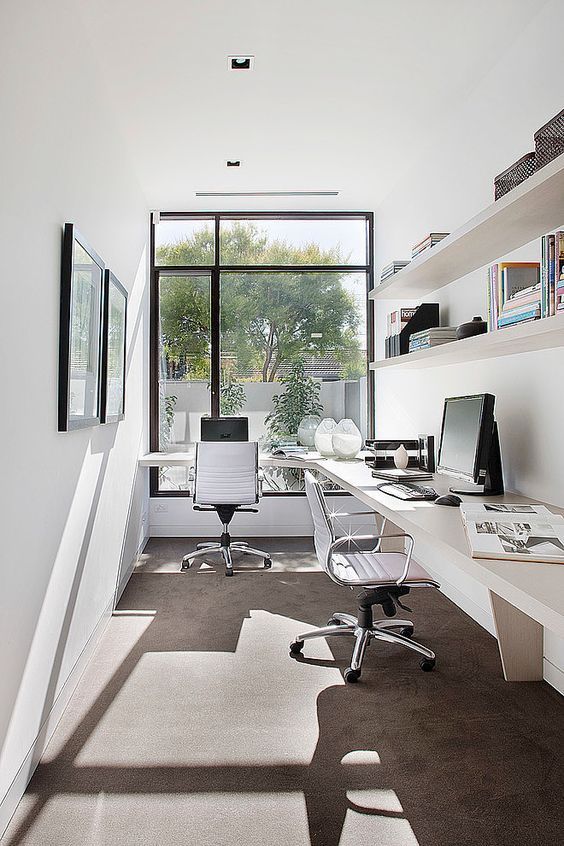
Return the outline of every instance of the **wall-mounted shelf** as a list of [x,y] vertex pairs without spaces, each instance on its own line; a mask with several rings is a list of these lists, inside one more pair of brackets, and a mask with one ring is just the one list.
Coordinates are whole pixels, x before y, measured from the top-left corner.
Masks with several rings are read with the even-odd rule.
[[489,206],[453,233],[369,293],[371,299],[420,298],[501,257],[551,230],[564,224],[564,155],[561,155],[499,200]]
[[532,322],[510,327],[458,341],[454,341],[440,346],[370,363],[370,369],[375,370],[390,368],[411,368],[416,369],[458,363],[559,347],[564,346],[564,312],[550,317]]

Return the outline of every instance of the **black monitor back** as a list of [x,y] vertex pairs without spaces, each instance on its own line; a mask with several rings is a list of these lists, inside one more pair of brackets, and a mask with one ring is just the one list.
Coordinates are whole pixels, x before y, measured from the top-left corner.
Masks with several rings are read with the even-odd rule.
[[219,418],[201,417],[201,441],[248,441],[248,418],[244,417],[223,417]]

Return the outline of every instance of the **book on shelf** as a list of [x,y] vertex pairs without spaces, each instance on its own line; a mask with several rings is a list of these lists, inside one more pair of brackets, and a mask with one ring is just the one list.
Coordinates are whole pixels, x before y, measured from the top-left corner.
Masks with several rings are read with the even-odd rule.
[[409,261],[405,260],[396,260],[384,267],[381,272],[380,281],[383,282],[389,278],[409,264]]
[[426,349],[441,345],[456,340],[456,327],[434,327],[414,333],[410,336],[409,347],[409,352],[414,352],[422,349]]
[[387,315],[387,335],[385,339],[385,357],[388,358],[409,353],[409,341],[411,334],[433,326],[437,326],[439,322],[439,305],[435,303],[424,303],[416,307],[398,309]]
[[420,242],[412,247],[412,259],[416,257],[426,250],[429,249],[437,244],[446,237],[447,237],[449,233],[430,233]]
[[564,563],[564,518],[560,515],[554,514],[545,506],[533,504],[528,505],[517,503],[463,503],[460,507],[461,515],[472,557],[494,559],[517,559],[522,561]]
[[564,309],[564,231],[555,232],[554,269],[555,307],[555,311]]
[[521,322],[538,319],[542,314],[543,286],[543,278],[540,264],[536,262],[499,262],[488,268],[487,296],[488,314],[488,327],[491,331]]

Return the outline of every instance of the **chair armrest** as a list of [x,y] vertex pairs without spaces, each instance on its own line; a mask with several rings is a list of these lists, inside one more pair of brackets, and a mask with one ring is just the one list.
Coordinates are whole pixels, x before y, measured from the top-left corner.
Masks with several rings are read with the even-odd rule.
[[[372,580],[358,579],[344,580],[339,577],[335,572],[333,564],[333,553],[342,546],[353,541],[377,541],[376,549],[378,548],[382,539],[395,538],[405,538],[408,542],[408,548],[406,554],[406,560],[402,574],[395,584],[399,586],[405,581],[409,570],[414,544],[414,540],[412,536],[406,533],[398,533],[400,534],[381,535],[368,535],[344,536],[339,538],[332,543],[328,549],[326,562],[328,571],[330,572],[335,581],[346,586],[363,586],[367,587],[374,586],[379,586],[383,583],[379,580]],[[356,554],[372,554],[374,553],[358,550]],[[379,554],[385,555],[394,553],[379,552]]]

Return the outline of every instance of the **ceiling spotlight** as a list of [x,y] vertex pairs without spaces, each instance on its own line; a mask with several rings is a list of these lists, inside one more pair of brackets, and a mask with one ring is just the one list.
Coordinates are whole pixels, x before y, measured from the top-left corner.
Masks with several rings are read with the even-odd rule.
[[241,165],[241,161],[239,160],[227,160],[226,162],[226,166],[229,167],[240,167]]
[[254,56],[228,56],[228,66],[230,70],[252,70],[254,66]]

